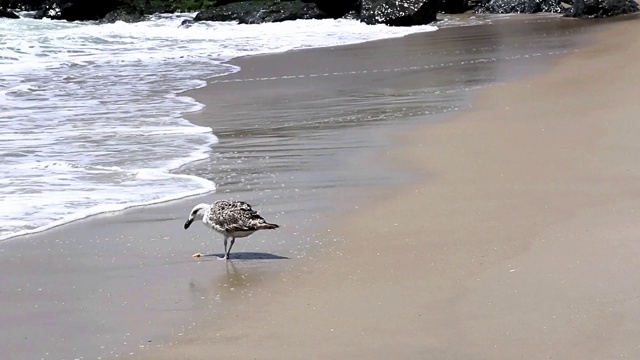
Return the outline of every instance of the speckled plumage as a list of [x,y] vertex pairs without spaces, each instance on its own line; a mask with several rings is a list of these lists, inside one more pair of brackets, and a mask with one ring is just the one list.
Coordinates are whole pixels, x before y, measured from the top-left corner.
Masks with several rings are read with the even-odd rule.
[[[223,235],[232,237],[236,234],[240,232],[256,231],[264,228],[268,224],[263,217],[258,214],[257,211],[253,210],[250,204],[240,201],[234,201],[220,200],[213,203],[208,211],[205,212],[203,221],[213,229]],[[234,237],[242,237],[236,235]]]
[[[201,218],[205,225],[224,236],[225,254],[225,259],[229,258],[230,251],[235,241],[235,238],[246,237],[252,234],[256,231],[264,229],[275,229],[279,227],[278,225],[269,223],[253,209],[250,204],[240,201],[219,200],[210,205],[206,204],[198,204],[193,208],[187,221],[184,226],[186,230],[194,220]],[[231,245],[227,251],[227,239],[231,237]],[[201,256],[197,254],[193,256]]]

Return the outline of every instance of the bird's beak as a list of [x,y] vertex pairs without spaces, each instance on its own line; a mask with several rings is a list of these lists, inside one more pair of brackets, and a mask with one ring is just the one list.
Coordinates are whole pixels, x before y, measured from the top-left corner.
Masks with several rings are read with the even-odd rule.
[[194,221],[195,218],[190,218],[185,222],[184,227],[184,229],[188,229],[193,221]]

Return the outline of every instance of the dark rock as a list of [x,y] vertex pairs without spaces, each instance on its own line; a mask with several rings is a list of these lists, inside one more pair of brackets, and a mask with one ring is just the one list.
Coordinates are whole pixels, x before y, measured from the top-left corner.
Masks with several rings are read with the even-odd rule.
[[179,27],[184,28],[188,28],[195,24],[194,20],[190,19],[186,19],[184,20],[183,20],[179,26]]
[[48,0],[9,0],[5,2],[7,8],[15,9],[22,11],[36,11],[40,9]]
[[351,11],[341,17],[344,19],[355,20],[359,20],[360,18],[359,10],[357,11],[353,10],[355,11]]
[[639,12],[638,4],[633,0],[574,0],[571,9],[564,15],[569,17],[590,18],[608,17],[613,16]]
[[110,12],[105,15],[101,22],[106,23],[114,23],[118,21],[129,23],[133,23],[138,22],[144,20],[144,14],[142,10],[142,9],[124,8],[116,10]]
[[34,17],[36,19],[41,19],[46,17],[55,16],[60,16],[60,6],[55,3],[47,4],[49,3],[42,5],[42,7],[35,12]]
[[362,5],[360,15],[360,20],[368,24],[379,24],[381,23],[393,26],[403,26],[422,25],[430,23],[436,20],[439,0],[405,0],[401,1],[397,0],[362,0]]
[[78,21],[97,20],[101,20],[109,13],[118,9],[126,4],[119,0],[103,0],[94,2],[89,0],[53,0],[46,3],[43,8],[37,11],[34,18],[50,18],[56,20]]
[[247,0],[217,0],[215,1],[214,2],[214,6],[217,7],[225,5],[232,3],[242,2]]
[[18,19],[21,17],[9,10],[1,9],[0,10],[0,18]]
[[469,0],[441,0],[439,7],[439,11],[444,13],[453,14],[461,13],[466,12],[469,8]]
[[[156,0],[130,0],[132,7],[139,9],[146,15],[150,15],[160,13],[173,13],[180,9],[180,1]],[[187,10],[196,10],[194,9],[184,9]]]
[[245,24],[256,24],[268,22],[280,22],[289,20],[306,19],[322,19],[329,16],[318,9],[316,5],[311,3],[305,3],[301,1],[243,1],[215,7],[199,12],[194,19],[194,21],[235,21]]
[[[48,13],[54,14],[52,18],[61,19],[72,18],[66,14],[67,10],[72,12],[77,11],[81,14],[75,17],[84,20],[94,20],[99,16],[103,17],[110,12],[125,9],[126,14],[133,15],[139,12],[149,15],[157,13],[172,13],[178,11],[196,11],[215,3],[215,0],[0,0],[3,4],[8,1],[8,7],[21,10],[30,11],[39,11],[38,18],[49,17]],[[127,9],[135,9],[135,11],[131,11]]]
[[36,12],[34,16],[35,19],[49,18],[59,20],[62,16],[62,9],[69,4],[60,4],[56,2],[52,1],[45,4],[38,10]]
[[341,18],[351,12],[359,12],[361,5],[361,0],[302,0],[303,2],[308,3],[315,3],[319,10],[323,12],[332,18]]
[[477,13],[507,14],[514,13],[536,13],[541,12],[558,13],[562,13],[566,10],[561,5],[559,0],[494,0],[490,2],[480,6],[476,10]]

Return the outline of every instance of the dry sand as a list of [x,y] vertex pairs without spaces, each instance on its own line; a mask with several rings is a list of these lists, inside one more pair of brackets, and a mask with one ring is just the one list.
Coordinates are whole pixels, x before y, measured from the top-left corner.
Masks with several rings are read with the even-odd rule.
[[640,162],[639,82],[640,67],[634,65],[640,56],[640,24],[634,16],[608,26],[592,46],[560,59],[549,73],[481,91],[472,111],[398,135],[398,147],[383,159],[400,163],[426,179],[416,184],[378,190],[374,199],[365,197],[330,229],[344,240],[332,248],[332,256],[322,257],[285,281],[274,285],[270,294],[252,300],[250,305],[236,309],[237,313],[220,319],[213,332],[204,328],[149,356],[155,359],[577,359],[640,358],[640,261]]

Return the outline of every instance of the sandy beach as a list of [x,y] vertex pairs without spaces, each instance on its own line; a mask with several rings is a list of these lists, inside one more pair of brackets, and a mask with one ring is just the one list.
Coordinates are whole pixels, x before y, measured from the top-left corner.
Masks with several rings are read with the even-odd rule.
[[392,149],[380,155],[380,161],[392,163],[423,179],[413,183],[383,187],[342,189],[350,201],[339,202],[343,213],[328,230],[340,240],[328,247],[317,258],[298,267],[282,281],[271,281],[269,292],[246,303],[211,324],[196,327],[194,332],[147,358],[162,359],[315,359],[338,358],[367,359],[407,358],[412,359],[591,359],[636,358],[640,356],[638,290],[638,220],[640,205],[638,126],[637,71],[631,64],[639,55],[637,16],[606,24],[591,38],[592,44],[556,60],[545,73],[480,90],[471,109],[437,123],[411,127],[411,131],[396,133]]
[[[46,231],[0,243],[0,273],[5,274],[0,291],[0,354],[3,359],[129,358],[134,359],[389,359],[603,359],[640,357],[639,318],[637,219],[640,213],[639,156],[637,115],[638,70],[631,65],[640,55],[637,16],[601,21],[585,21],[541,16],[498,20],[492,25],[462,27],[349,46],[236,59],[241,72],[210,80],[207,87],[186,93],[208,106],[187,116],[192,123],[211,127],[220,140],[213,158],[190,164],[180,171],[213,180],[220,186],[214,194],[92,217]],[[277,232],[259,233],[236,245],[229,263],[210,255],[195,261],[190,255],[197,251],[220,256],[222,240],[202,227],[185,232],[182,225],[192,205],[220,198],[247,199],[269,220],[282,226]]]

